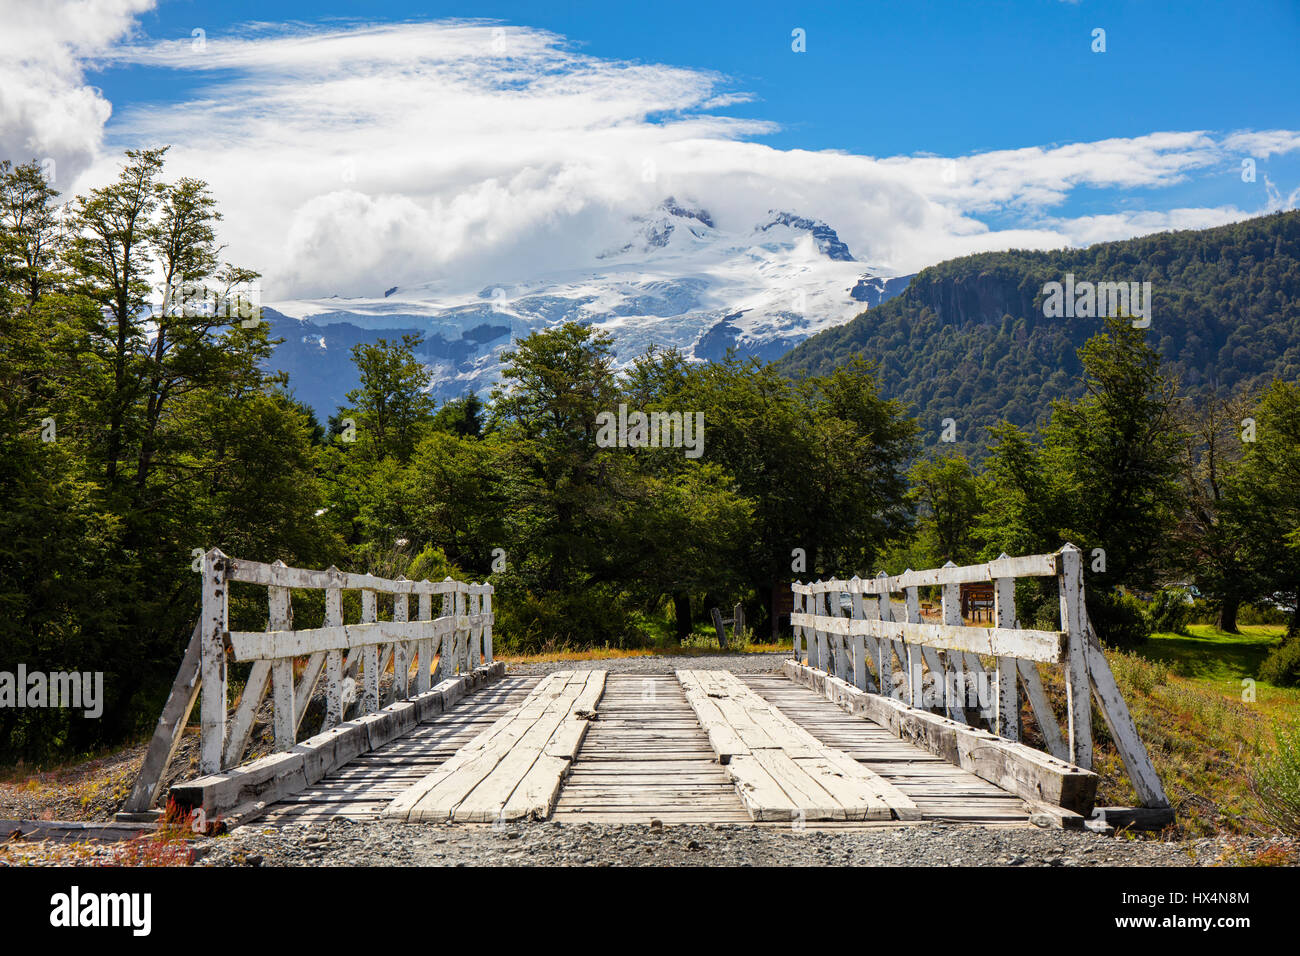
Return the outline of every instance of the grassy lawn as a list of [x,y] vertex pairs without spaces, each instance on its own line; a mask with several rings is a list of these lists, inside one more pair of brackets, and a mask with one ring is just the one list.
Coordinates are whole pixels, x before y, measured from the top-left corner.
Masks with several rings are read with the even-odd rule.
[[1271,717],[1284,719],[1300,715],[1300,689],[1278,687],[1259,680],[1259,667],[1270,650],[1280,642],[1285,632],[1283,625],[1241,625],[1241,634],[1230,634],[1210,625],[1188,625],[1189,635],[1156,633],[1138,653],[1146,659],[1166,665],[1173,674],[1188,679],[1205,690],[1216,692],[1236,701],[1242,701],[1247,685],[1242,681],[1254,681],[1255,705]]

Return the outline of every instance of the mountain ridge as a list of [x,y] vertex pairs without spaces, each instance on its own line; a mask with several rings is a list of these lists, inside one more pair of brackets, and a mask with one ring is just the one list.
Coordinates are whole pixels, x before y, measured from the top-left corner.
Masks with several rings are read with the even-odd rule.
[[1300,212],[1291,210],[1203,230],[1180,230],[1084,247],[1047,251],[1013,250],[960,257],[920,270],[901,294],[835,328],[824,330],[796,345],[777,364],[787,375],[824,374],[857,354],[875,362],[883,393],[909,402],[920,419],[924,443],[937,444],[944,418],[953,418],[962,450],[976,451],[983,446],[988,426],[1004,419],[1025,427],[1042,421],[1053,399],[1079,396],[1077,347],[1103,326],[1101,318],[1047,319],[1042,308],[1045,284],[1072,273],[1080,282],[1152,282],[1153,300],[1149,339],[1192,397],[1210,389],[1256,389],[1275,376],[1294,381],[1300,377]]
[[767,361],[777,358],[808,336],[842,322],[902,292],[910,277],[882,275],[880,270],[858,261],[830,224],[786,210],[772,209],[749,228],[726,229],[704,205],[671,195],[645,213],[628,218],[627,236],[583,267],[458,290],[449,276],[416,285],[388,286],[380,297],[337,297],[269,302],[264,308],[273,338],[282,339],[269,364],[289,373],[291,389],[321,417],[331,414],[357,380],[346,353],[356,343],[421,331],[426,339],[416,356],[432,370],[434,399],[445,400],[472,391],[484,395],[499,378],[499,356],[518,338],[565,321],[576,321],[606,331],[613,337],[616,362],[622,368],[652,346],[677,348],[692,360],[718,359],[729,349]]

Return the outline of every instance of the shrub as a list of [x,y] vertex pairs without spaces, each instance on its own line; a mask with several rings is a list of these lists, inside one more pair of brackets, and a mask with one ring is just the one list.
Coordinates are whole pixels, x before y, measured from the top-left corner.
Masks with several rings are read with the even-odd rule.
[[1151,631],[1186,635],[1187,627],[1193,608],[1187,601],[1186,592],[1180,589],[1162,589],[1156,593],[1151,603],[1145,611],[1146,618]]
[[1289,617],[1288,612],[1274,606],[1242,605],[1239,610],[1237,619],[1239,624],[1254,625],[1283,625],[1288,623]]
[[1131,594],[1109,594],[1093,592],[1087,596],[1088,613],[1100,639],[1112,647],[1129,647],[1143,644],[1152,632],[1144,604]]
[[635,617],[619,594],[611,588],[593,587],[582,591],[538,593],[518,588],[508,575],[503,575],[493,604],[497,622],[494,632],[501,648],[518,653],[534,653],[548,648],[561,649],[599,647],[636,648],[646,645],[646,636],[636,625]]
[[1300,722],[1277,731],[1277,746],[1273,752],[1260,758],[1250,774],[1251,788],[1262,816],[1289,836],[1300,836]]
[[1300,638],[1285,641],[1271,650],[1260,667],[1260,679],[1278,686],[1300,686]]

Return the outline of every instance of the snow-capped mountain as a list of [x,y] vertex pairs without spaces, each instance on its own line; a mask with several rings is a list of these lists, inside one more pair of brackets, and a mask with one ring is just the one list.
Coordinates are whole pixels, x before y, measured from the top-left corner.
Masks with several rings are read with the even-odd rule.
[[774,359],[797,343],[903,291],[911,276],[884,278],[863,267],[828,223],[773,209],[764,220],[743,231],[724,231],[704,208],[669,197],[650,213],[630,220],[627,240],[597,255],[588,267],[458,290],[447,280],[390,288],[377,298],[331,298],[267,303],[273,336],[286,340],[277,348],[272,364],[290,373],[290,386],[323,417],[333,412],[356,381],[348,352],[353,344],[419,330],[426,340],[420,358],[434,370],[434,396],[442,400],[473,390],[485,394],[498,379],[499,355],[514,339],[571,319],[611,333],[619,365],[627,364],[653,346],[675,347],[696,360],[718,359],[732,346],[739,354]]

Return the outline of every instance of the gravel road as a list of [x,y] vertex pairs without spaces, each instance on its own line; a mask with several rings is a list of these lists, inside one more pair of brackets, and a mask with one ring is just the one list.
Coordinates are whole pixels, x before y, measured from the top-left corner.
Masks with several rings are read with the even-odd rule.
[[333,820],[324,825],[301,825],[265,831],[253,825],[201,843],[199,865],[218,866],[571,866],[689,866],[1200,866],[1239,862],[1269,847],[1269,841],[1212,839],[1165,843],[1109,838],[1084,832],[921,825],[884,828],[855,832],[756,828],[744,825],[676,826],[535,823],[475,827]]

